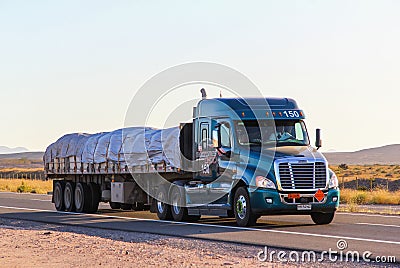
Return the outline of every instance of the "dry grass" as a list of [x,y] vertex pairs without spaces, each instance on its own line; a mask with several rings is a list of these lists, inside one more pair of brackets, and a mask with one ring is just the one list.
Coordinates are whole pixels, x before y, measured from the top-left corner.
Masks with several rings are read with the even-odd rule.
[[380,189],[371,191],[363,191],[347,189],[342,189],[340,193],[340,198],[341,202],[348,204],[350,208],[353,205],[380,204],[393,205],[400,205],[400,191],[392,192],[385,190]]
[[24,192],[31,193],[46,194],[51,191],[52,191],[52,182],[51,180],[47,181],[35,180],[13,179],[12,180],[4,179],[0,179],[0,191],[17,192]]
[[9,168],[0,168],[0,172],[5,173],[11,172],[16,173],[30,173],[39,172],[43,172],[43,168],[21,168],[11,167]]

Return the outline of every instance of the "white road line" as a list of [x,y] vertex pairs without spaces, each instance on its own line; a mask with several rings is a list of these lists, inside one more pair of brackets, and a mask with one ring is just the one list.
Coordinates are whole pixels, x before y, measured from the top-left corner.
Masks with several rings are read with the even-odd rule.
[[179,222],[159,220],[149,219],[134,218],[117,216],[106,215],[92,214],[88,214],[72,212],[63,212],[57,211],[36,209],[15,207],[0,206],[0,208],[9,209],[22,210],[53,213],[75,215],[90,216],[94,217],[116,219],[124,219],[134,221],[141,221],[158,222],[171,224],[182,225],[187,225],[218,228],[238,230],[243,231],[254,231],[272,233],[279,233],[283,234],[296,235],[327,238],[342,239],[358,241],[379,243],[400,245],[400,241],[390,241],[353,237],[340,236],[332,235],[316,234],[312,233],[306,233],[287,231],[278,230],[262,229],[246,227],[224,226],[210,224],[194,223]]
[[7,194],[22,195],[27,195],[42,196],[52,196],[47,194],[42,194],[28,193],[24,193],[8,192],[0,192],[0,194]]
[[[342,212],[336,212],[336,214],[344,215],[357,216],[375,217],[392,218],[399,218],[400,220],[400,215],[391,215],[373,214],[360,213]],[[0,192],[0,194],[10,194],[21,195],[25,195],[44,196],[50,196],[52,195],[44,194],[38,194],[24,193],[6,192]],[[31,200],[39,200],[37,199],[28,199]]]
[[28,199],[26,200],[36,201],[49,202],[51,202],[51,199],[46,200],[40,199]]
[[345,215],[356,216],[360,216],[375,217],[392,218],[399,218],[400,220],[400,216],[392,215],[373,214],[357,213],[352,213],[340,212],[335,213],[338,214]]
[[357,223],[355,224],[364,225],[378,226],[387,227],[393,227],[400,228],[400,226],[398,225],[391,225],[383,224],[367,223]]
[[49,202],[52,200],[50,199],[31,199],[25,198],[27,199],[22,198],[12,197],[7,197],[7,199],[17,199],[23,201],[36,201]]

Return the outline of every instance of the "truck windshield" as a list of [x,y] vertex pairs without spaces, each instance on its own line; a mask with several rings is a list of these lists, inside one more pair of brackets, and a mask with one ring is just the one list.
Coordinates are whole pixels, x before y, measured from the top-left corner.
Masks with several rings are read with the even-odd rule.
[[302,120],[276,120],[274,126],[271,120],[246,120],[242,121],[236,121],[235,126],[238,143],[243,146],[260,147],[261,145],[272,146],[276,145],[277,146],[297,146],[308,145],[309,141],[305,125]]

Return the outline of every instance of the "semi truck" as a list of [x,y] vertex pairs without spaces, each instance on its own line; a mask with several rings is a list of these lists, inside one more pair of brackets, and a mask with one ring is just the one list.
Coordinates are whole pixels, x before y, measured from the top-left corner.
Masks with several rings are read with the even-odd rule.
[[311,145],[304,120],[306,115],[298,106],[295,100],[288,98],[220,98],[208,99],[203,89],[203,97],[193,109],[192,120],[173,128],[157,129],[146,127],[129,127],[110,132],[91,134],[75,133],[65,135],[47,148],[44,157],[44,167],[47,178],[53,180],[53,192],[52,201],[58,211],[72,211],[86,213],[96,213],[100,202],[108,202],[112,209],[135,210],[149,209],[162,220],[185,221],[197,221],[203,215],[210,215],[235,218],[238,226],[253,226],[259,217],[265,215],[310,215],[315,224],[330,224],[339,205],[338,179],[333,171],[329,169],[327,160],[318,150],[321,146],[320,129],[316,130],[315,148]]

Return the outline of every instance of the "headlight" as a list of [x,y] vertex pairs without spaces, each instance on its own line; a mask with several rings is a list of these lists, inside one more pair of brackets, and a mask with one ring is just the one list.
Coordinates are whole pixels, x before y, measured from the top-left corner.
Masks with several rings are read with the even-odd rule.
[[256,186],[260,188],[263,188],[276,189],[275,185],[271,180],[266,178],[266,177],[261,176],[257,176],[256,179]]
[[338,188],[339,184],[338,178],[337,177],[335,173],[331,170],[329,170],[329,176],[330,174],[329,183],[329,188]]

